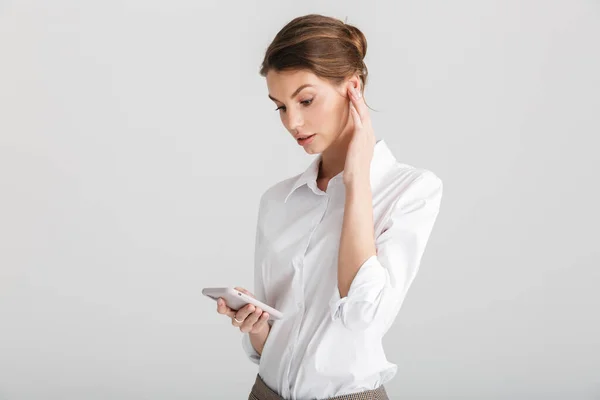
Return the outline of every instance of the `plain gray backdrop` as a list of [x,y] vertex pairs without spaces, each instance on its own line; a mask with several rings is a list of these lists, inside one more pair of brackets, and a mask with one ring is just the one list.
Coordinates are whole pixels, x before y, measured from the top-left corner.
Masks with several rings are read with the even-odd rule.
[[445,182],[442,207],[417,276],[395,324],[383,340],[388,359],[399,366],[398,374],[386,386],[391,399],[600,399],[600,290],[599,214],[600,5],[598,1],[414,1],[341,2],[141,0],[115,1],[0,1],[0,399],[246,399],[258,369],[242,353],[241,334],[201,291],[204,286],[252,286],[254,234],[259,196],[273,183],[302,172],[312,160],[283,127],[258,70],[267,46],[281,27],[294,17],[314,12],[336,17],[360,28],[369,40],[366,61],[370,74],[366,89],[376,137],[385,139],[399,161],[434,171]]

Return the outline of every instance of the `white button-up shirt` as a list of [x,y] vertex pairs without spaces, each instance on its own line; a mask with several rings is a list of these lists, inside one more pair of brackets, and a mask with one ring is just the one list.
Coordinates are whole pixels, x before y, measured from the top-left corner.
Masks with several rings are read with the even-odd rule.
[[320,399],[377,388],[392,379],[397,371],[397,366],[387,360],[382,347],[382,338],[393,322],[415,276],[439,210],[442,194],[442,181],[431,171],[397,162],[384,140],[376,141],[370,173],[377,255],[368,258],[360,267],[345,298],[341,298],[337,284],[338,255],[345,200],[345,186],[342,179],[343,171],[331,179],[325,191],[318,189],[316,180],[322,155],[318,156],[303,173],[277,183],[265,191],[260,200],[256,236],[253,295],[285,314],[283,320],[269,321],[271,329],[260,356],[255,350],[246,332],[242,336],[242,345],[249,358],[259,366],[259,373],[267,385],[287,399]]

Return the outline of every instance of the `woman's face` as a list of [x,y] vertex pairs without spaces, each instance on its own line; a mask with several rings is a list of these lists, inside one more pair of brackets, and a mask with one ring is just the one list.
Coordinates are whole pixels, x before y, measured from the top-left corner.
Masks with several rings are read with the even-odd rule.
[[[339,86],[334,86],[329,82],[318,77],[308,70],[284,71],[278,71],[270,70],[266,77],[269,96],[274,102],[282,122],[294,140],[298,143],[297,138],[311,135],[315,135],[310,141],[302,145],[307,153],[321,153],[333,143],[338,141],[353,129],[353,122],[349,112],[349,100],[347,90],[349,79]],[[356,86],[358,78],[354,77],[352,81]]]

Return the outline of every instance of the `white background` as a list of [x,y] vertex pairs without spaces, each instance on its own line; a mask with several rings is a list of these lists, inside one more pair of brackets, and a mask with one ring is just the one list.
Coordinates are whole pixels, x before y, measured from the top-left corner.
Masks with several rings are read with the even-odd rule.
[[385,386],[392,399],[600,399],[600,289],[599,213],[600,7],[599,1],[453,1],[305,2],[128,1],[0,1],[0,399],[246,399],[258,369],[242,353],[241,334],[200,291],[203,286],[252,286],[254,233],[259,196],[273,183],[302,172],[311,159],[283,127],[258,70],[268,44],[280,28],[294,17],[314,12],[339,18],[362,29],[368,40],[367,64],[370,74],[366,92],[377,137],[385,139],[399,161],[432,170],[445,182],[442,207],[419,272],[394,326],[383,340],[388,359],[400,366],[397,376]]

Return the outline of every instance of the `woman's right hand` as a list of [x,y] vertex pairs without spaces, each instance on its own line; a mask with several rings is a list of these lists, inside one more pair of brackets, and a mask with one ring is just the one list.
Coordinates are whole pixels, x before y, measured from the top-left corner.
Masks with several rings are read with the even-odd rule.
[[[227,305],[223,298],[218,298],[217,303],[217,309],[218,313],[227,315],[231,319],[232,325],[239,328],[241,332],[254,334],[259,333],[269,328],[268,323],[269,314],[252,304],[248,304],[236,311],[227,306]],[[246,289],[239,287],[235,287],[235,289],[254,298],[256,297]],[[243,322],[237,322],[234,318],[238,320]]]

